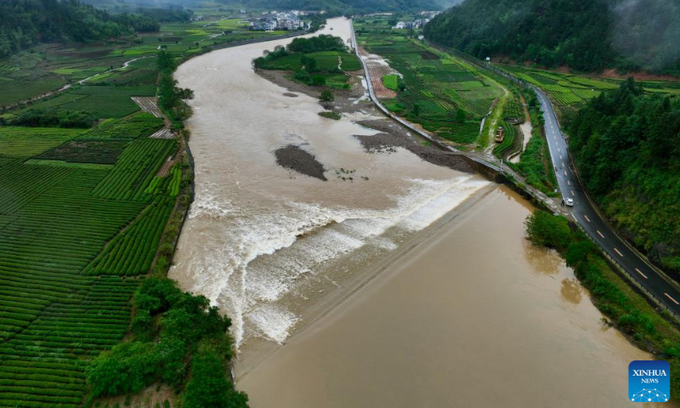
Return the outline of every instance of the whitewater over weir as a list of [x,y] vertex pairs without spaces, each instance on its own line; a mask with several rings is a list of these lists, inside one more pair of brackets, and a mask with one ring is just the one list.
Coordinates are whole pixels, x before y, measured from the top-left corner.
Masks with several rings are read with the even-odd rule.
[[[347,118],[336,121],[317,116],[323,109],[314,98],[301,94],[296,97],[285,96],[286,90],[253,73],[251,60],[291,40],[287,39],[218,50],[190,60],[179,67],[176,76],[181,86],[193,89],[196,97],[190,102],[195,112],[186,125],[191,132],[190,144],[196,163],[196,198],[182,232],[170,277],[179,281],[183,288],[206,296],[232,318],[232,330],[238,346],[243,346],[251,338],[266,339],[281,343],[290,335],[303,311],[318,298],[337,290],[345,279],[386,256],[412,235],[450,211],[488,183],[480,177],[461,173],[427,163],[405,150],[387,154],[368,154],[354,135],[374,135],[375,131],[358,125]],[[298,146],[312,154],[325,166],[327,182],[292,172],[278,165],[273,151],[288,145]],[[346,41],[350,36],[350,21],[343,18],[330,19],[322,33],[340,36]]]

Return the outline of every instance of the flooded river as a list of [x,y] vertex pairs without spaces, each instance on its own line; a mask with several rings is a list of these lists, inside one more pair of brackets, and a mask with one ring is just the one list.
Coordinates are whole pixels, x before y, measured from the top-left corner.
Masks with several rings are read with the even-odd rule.
[[[251,68],[251,60],[291,40],[284,40],[225,49],[195,58],[179,67],[176,76],[181,86],[193,89],[196,97],[190,102],[195,112],[187,124],[192,134],[190,144],[196,162],[196,198],[180,239],[175,265],[169,274],[185,288],[205,295],[229,314],[233,321],[233,332],[240,348],[251,339],[268,339],[283,342],[305,311],[320,297],[326,297],[346,287],[343,282],[395,248],[412,233],[423,228],[489,183],[478,176],[460,173],[427,163],[405,150],[390,154],[368,154],[354,135],[373,135],[375,131],[360,126],[347,119],[336,121],[317,116],[323,109],[315,98],[300,94],[296,97],[285,96],[286,90],[256,75]],[[315,156],[327,169],[325,182],[287,170],[276,163],[274,151],[289,145],[299,146]],[[350,39],[349,20],[333,19],[324,31]]]
[[[288,40],[225,49],[197,57],[180,66],[176,74],[181,86],[195,90],[194,114],[187,124],[192,133],[190,144],[196,163],[196,200],[183,230],[171,275],[187,290],[203,294],[230,315],[240,352],[236,367],[237,387],[249,393],[252,408],[409,407],[627,407],[627,363],[649,357],[629,344],[619,333],[600,324],[600,315],[570,271],[554,253],[532,247],[523,238],[523,221],[533,208],[514,194],[481,178],[428,164],[404,149],[390,154],[366,154],[354,136],[376,133],[347,120],[333,121],[317,116],[322,109],[313,97],[285,97],[286,90],[254,74],[249,61]],[[287,145],[296,145],[316,156],[326,169],[326,182],[289,171],[276,163],[274,151]],[[332,19],[324,32],[349,38],[348,20]]]

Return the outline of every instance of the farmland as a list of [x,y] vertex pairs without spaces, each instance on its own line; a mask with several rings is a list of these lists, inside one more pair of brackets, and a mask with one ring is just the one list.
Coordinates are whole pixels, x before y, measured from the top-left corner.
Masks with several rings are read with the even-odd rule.
[[362,66],[356,54],[349,53],[346,46],[339,37],[323,35],[317,38],[303,39],[295,39],[286,49],[280,48],[268,53],[262,57],[256,58],[253,62],[256,69],[289,71],[293,74],[288,76],[294,81],[314,86],[325,86],[338,89],[344,89],[349,88],[347,71],[358,71]]
[[[78,407],[86,390],[84,369],[89,359],[119,342],[127,331],[130,313],[129,300],[139,281],[124,277],[148,272],[155,249],[177,193],[175,177],[170,175],[156,183],[166,187],[147,190],[156,172],[167,156],[177,149],[177,141],[148,139],[150,119],[146,118],[107,122],[92,131],[9,127],[0,128],[2,194],[0,198],[0,267],[3,283],[0,293],[0,336],[2,340],[0,347],[0,406]],[[99,133],[98,145],[84,145],[84,156],[76,151],[81,141],[91,141]],[[104,152],[120,151],[120,157],[106,153],[100,157],[92,152],[99,149]]]
[[[399,72],[405,88],[398,91],[395,99],[386,100],[385,104],[389,109],[413,122],[421,124],[424,128],[457,144],[470,145],[478,142],[480,123],[482,119],[490,110],[494,101],[500,98],[505,93],[498,82],[481,72],[471,65],[450,55],[438,51],[409,36],[407,30],[390,29],[385,18],[372,16],[358,19],[355,24],[358,44],[369,52],[380,56],[387,60],[391,68]],[[387,89],[398,90],[398,75],[390,74],[381,79]],[[464,111],[465,119],[456,118],[459,110]]]
[[[87,396],[94,396],[87,371],[93,359],[120,343],[130,330],[133,295],[151,273],[164,277],[171,260],[177,235],[190,201],[189,186],[193,174],[183,151],[181,121],[173,121],[174,129],[167,128],[155,101],[159,77],[173,73],[159,72],[156,55],[164,49],[177,61],[222,45],[250,39],[279,35],[283,32],[250,32],[238,12],[203,9],[204,20],[162,24],[160,32],[85,44],[41,44],[0,61],[0,274],[3,280],[0,295],[0,407],[81,407]],[[28,114],[38,115],[42,113],[85,112],[93,118],[94,127],[81,129],[38,127],[2,126]],[[344,55],[319,55],[319,62],[326,65],[354,64]],[[144,106],[156,114],[143,112],[131,97],[144,97]],[[25,101],[62,88],[69,83],[71,87],[34,101]],[[164,138],[151,136],[162,129]]]
[[[513,65],[499,65],[500,68],[529,83],[539,87],[549,94],[557,109],[560,119],[567,121],[571,120],[577,112],[581,108],[591,99],[599,96],[602,91],[617,89],[623,80],[619,80],[571,73],[563,73]],[[676,82],[652,81],[646,81],[642,83],[646,92],[661,94],[680,95],[680,84]]]
[[[68,84],[76,85],[83,80],[89,85],[109,85],[123,88],[99,90],[92,87],[84,87],[80,90],[72,90],[46,103],[43,107],[62,107],[74,110],[93,110],[98,117],[122,117],[134,111],[134,107],[128,103],[130,95],[141,96],[154,95],[157,72],[155,68],[155,56],[159,50],[164,49],[174,54],[187,56],[203,52],[211,48],[246,40],[284,34],[284,32],[256,32],[247,30],[248,23],[243,21],[246,16],[227,10],[219,12],[209,8],[195,10],[197,14],[205,13],[206,19],[184,23],[163,23],[159,33],[141,33],[134,36],[107,40],[108,41],[80,44],[43,44],[4,59],[0,59],[0,108],[7,106],[54,91]],[[113,95],[113,99],[101,98],[102,94]]]

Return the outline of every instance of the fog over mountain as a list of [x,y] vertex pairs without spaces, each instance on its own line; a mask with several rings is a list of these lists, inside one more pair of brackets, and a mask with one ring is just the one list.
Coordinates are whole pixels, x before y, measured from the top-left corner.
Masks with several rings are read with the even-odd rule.
[[425,29],[426,36],[431,40],[463,51],[479,57],[494,56],[503,56],[518,60],[530,60],[547,67],[564,65],[581,70],[594,71],[609,68],[620,68],[626,70],[644,69],[657,72],[680,72],[680,0],[507,0],[468,0],[438,15]]
[[[421,0],[216,0],[216,3],[231,6],[242,6],[246,8],[279,9],[324,10],[343,12],[406,11],[435,10],[458,3],[463,0],[440,0]],[[194,7],[206,1],[203,0],[83,0],[86,2],[101,7],[110,8],[114,7],[123,8],[127,6],[164,7],[173,6]]]

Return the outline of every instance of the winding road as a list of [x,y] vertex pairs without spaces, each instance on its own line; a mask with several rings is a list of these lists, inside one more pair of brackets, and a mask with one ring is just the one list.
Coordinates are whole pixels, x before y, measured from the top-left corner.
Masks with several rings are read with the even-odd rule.
[[576,173],[567,149],[567,143],[561,130],[551,102],[546,94],[542,90],[534,88],[538,96],[545,121],[545,132],[560,191],[565,199],[572,198],[574,202],[574,206],[568,209],[575,220],[590,237],[596,243],[602,248],[610,260],[614,262],[646,292],[678,318],[680,314],[680,292],[678,285],[656,268],[652,267],[644,257],[634,250],[623,240],[600,214],[596,206],[587,195]]
[[[680,319],[680,285],[673,281],[660,270],[649,263],[644,256],[635,250],[619,236],[600,213],[596,205],[587,195],[576,172],[567,149],[567,143],[562,132],[552,104],[547,95],[539,88],[531,86],[537,93],[545,121],[545,132],[553,165],[560,190],[564,198],[573,198],[574,207],[554,208],[553,201],[543,194],[526,186],[528,192],[542,201],[555,212],[569,213],[581,228],[594,242],[600,246],[606,256],[614,263],[640,288],[654,301],[668,310],[676,319]],[[450,146],[442,144],[407,121],[390,112],[380,102],[374,93],[368,69],[364,60],[359,53],[355,33],[352,25],[352,46],[363,65],[370,98],[383,113],[422,137],[426,138],[441,148],[464,155],[488,167],[518,179],[519,176],[510,169],[501,165],[497,159],[489,155],[480,156],[471,152],[460,152]],[[526,85],[522,81],[505,72],[499,72],[482,63],[476,63],[480,68],[489,69],[514,81]]]

